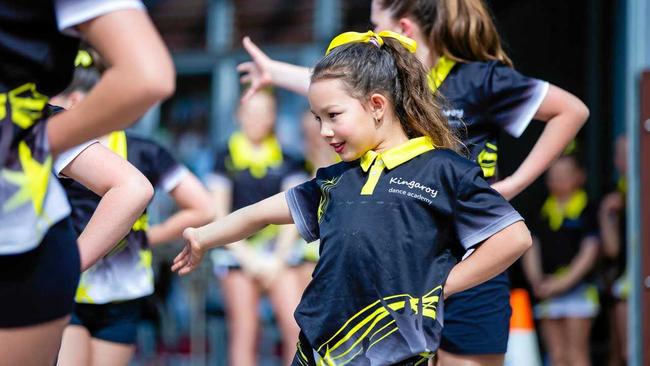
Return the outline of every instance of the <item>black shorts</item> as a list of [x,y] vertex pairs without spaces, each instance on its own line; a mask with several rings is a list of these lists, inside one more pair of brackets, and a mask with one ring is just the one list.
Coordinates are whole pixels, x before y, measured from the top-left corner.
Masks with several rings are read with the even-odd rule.
[[93,338],[104,340],[110,342],[126,344],[135,344],[137,333],[137,327],[141,318],[143,304],[142,299],[135,299],[126,301],[103,304],[83,304],[77,303],[70,324],[83,326],[87,329]]
[[77,243],[77,237],[73,229],[71,219],[67,217],[50,228],[39,246],[25,253],[6,255],[0,255],[0,328],[20,327],[33,325],[57,319],[72,313],[74,305],[74,298],[80,274],[80,260]]
[[463,355],[501,354],[506,352],[509,333],[509,323],[511,314],[509,282],[507,273],[503,272],[492,279],[471,289],[450,296],[445,302],[444,324],[440,348],[451,353]]

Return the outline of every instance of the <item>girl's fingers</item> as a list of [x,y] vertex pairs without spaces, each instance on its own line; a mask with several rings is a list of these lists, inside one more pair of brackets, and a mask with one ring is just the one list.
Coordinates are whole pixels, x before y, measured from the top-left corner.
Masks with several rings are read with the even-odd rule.
[[247,84],[252,82],[252,76],[250,74],[246,74],[240,77],[240,84]]
[[243,38],[243,45],[245,49],[249,54],[252,58],[253,60],[257,62],[265,60],[267,57],[265,53],[253,43],[251,39],[248,36]]
[[255,64],[252,62],[249,61],[241,63],[236,67],[237,72],[242,73],[249,73],[253,70],[255,69]]
[[188,250],[188,246],[185,246],[179,254],[174,258],[174,262],[176,262],[180,260],[183,257],[187,255],[189,248]]

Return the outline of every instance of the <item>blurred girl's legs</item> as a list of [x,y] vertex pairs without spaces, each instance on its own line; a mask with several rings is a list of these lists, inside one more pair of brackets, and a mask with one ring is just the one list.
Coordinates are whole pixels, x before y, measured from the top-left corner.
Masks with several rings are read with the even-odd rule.
[[221,278],[221,285],[224,293],[224,297],[229,334],[228,349],[229,365],[234,366],[255,366],[257,363],[257,339],[259,324],[258,308],[260,296],[257,286],[253,278],[250,277],[240,270],[231,270]]
[[566,342],[563,346],[567,353],[568,364],[574,366],[591,366],[589,342],[591,330],[592,320],[591,318],[565,318],[565,331],[567,344]]
[[615,331],[618,339],[620,340],[619,345],[619,350],[621,357],[623,365],[627,364],[628,358],[627,326],[627,301],[617,301],[614,308],[616,327],[614,330]]
[[553,366],[570,366],[570,365],[566,348],[568,340],[568,335],[565,330],[566,327],[564,319],[540,319],[540,325],[542,336],[544,343],[547,348],[547,352]]
[[504,360],[504,354],[484,355],[457,355],[452,353],[446,352],[442,349],[438,349],[436,366],[503,366]]
[[290,365],[296,350],[296,344],[298,340],[299,330],[298,326],[293,316],[293,314],[298,305],[303,290],[300,280],[300,274],[297,268],[288,268],[283,270],[271,284],[268,289],[269,298],[273,306],[278,326],[281,332],[282,338],[283,359],[284,365]]
[[56,358],[57,353],[59,349],[62,333],[69,320],[69,315],[65,317],[36,325],[16,328],[5,328],[0,330],[0,366],[12,366],[16,365],[29,366],[47,366],[52,365]]
[[80,365],[90,365],[90,355],[91,349],[90,345],[91,339],[91,335],[85,327],[77,325],[68,325],[63,332],[63,337],[60,350],[59,350],[57,366]]
[[91,354],[92,366],[128,366],[129,363],[135,351],[135,345],[118,343],[94,338],[91,341]]

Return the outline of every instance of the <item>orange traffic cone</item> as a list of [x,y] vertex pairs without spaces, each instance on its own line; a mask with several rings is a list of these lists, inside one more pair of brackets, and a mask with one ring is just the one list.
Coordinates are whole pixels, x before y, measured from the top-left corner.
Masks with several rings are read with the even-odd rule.
[[513,289],[511,292],[510,301],[512,312],[510,323],[510,332],[505,359],[505,366],[541,366],[541,362],[532,314],[532,309],[530,299],[528,293],[525,289]]

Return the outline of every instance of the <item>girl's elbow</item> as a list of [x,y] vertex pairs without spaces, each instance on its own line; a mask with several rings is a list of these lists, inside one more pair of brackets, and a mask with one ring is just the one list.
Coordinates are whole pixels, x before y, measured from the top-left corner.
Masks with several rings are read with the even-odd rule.
[[514,242],[516,243],[516,246],[522,254],[529,250],[533,244],[533,240],[530,232],[526,226],[522,224],[517,230]]
[[135,176],[128,180],[127,184],[127,189],[135,195],[134,199],[135,199],[139,207],[146,207],[149,203],[153,197],[154,193],[154,189],[152,185],[149,180],[145,177],[139,173],[139,176]]
[[139,95],[150,104],[156,103],[166,99],[173,95],[175,91],[175,81],[176,75],[172,62],[168,65],[158,65],[158,67],[147,65],[138,72],[138,80],[137,84],[139,88]]
[[581,102],[578,107],[576,112],[577,116],[577,120],[579,120],[582,124],[586,123],[586,122],[590,115],[590,112],[588,108],[585,104]]

